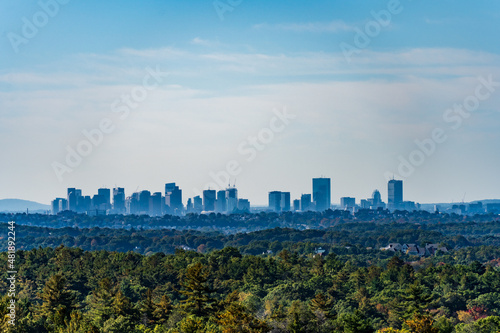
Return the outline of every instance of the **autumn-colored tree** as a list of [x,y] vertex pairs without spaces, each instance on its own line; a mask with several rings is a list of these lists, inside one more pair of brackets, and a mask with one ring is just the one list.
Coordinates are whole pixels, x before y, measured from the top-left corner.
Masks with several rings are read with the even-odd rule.
[[376,333],[409,333],[409,331],[404,329],[398,330],[400,329],[395,329],[391,327],[387,328],[384,328],[380,330],[377,330]]
[[332,315],[332,301],[326,297],[323,293],[319,293],[311,300],[310,305],[311,311],[314,313],[319,312],[325,316],[326,318],[330,318]]
[[133,306],[129,298],[125,296],[121,290],[118,290],[113,298],[113,304],[112,302],[113,310],[113,315],[117,317],[120,316],[127,318],[134,316],[134,311]]
[[156,306],[153,312],[153,316],[158,324],[162,324],[166,323],[172,311],[172,306],[170,298],[166,295],[162,295],[162,297],[160,301]]
[[416,312],[412,318],[405,321],[405,325],[409,328],[410,332],[415,333],[439,333],[439,329],[433,326],[433,319],[428,315],[424,315],[417,313]]
[[256,318],[248,312],[248,310],[238,301],[239,294],[236,290],[226,297],[224,304],[224,309],[218,316],[219,327],[222,333],[262,333],[267,332],[271,329],[265,322]]
[[100,330],[96,327],[78,311],[73,311],[70,316],[70,319],[66,327],[59,330],[58,333],[100,333]]

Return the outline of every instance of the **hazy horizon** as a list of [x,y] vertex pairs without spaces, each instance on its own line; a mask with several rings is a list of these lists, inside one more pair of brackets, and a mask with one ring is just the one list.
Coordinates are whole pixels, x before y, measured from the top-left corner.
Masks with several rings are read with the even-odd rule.
[[[95,194],[100,187],[125,187],[127,196],[138,189],[164,193],[164,183],[175,182],[183,189],[183,202],[209,186],[227,183],[221,172],[227,172],[240,197],[248,198],[253,206],[266,205],[269,190],[290,191],[292,200],[312,191],[312,178],[324,176],[332,179],[332,203],[338,203],[341,197],[369,198],[376,188],[387,202],[387,178],[404,179],[404,200],[426,203],[468,201],[500,198],[500,180],[498,176],[500,133],[500,45],[495,42],[500,26],[500,3],[482,1],[467,3],[404,1],[343,2],[328,0],[306,3],[299,1],[218,1],[226,6],[214,8],[214,1],[153,1],[140,3],[46,0],[1,4],[0,73],[0,132],[2,164],[0,175],[0,198],[18,198],[47,204],[56,197],[65,197],[67,187],[81,188],[85,195]],[[86,154],[73,155],[79,149]],[[210,175],[219,174],[219,182]]]

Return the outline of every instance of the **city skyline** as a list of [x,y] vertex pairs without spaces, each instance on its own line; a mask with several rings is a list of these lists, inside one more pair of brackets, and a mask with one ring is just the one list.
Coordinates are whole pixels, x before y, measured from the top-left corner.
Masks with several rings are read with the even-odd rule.
[[[384,204],[382,208],[389,208],[393,209],[398,208],[404,209],[403,203],[408,202],[403,199],[403,180],[393,179],[389,179],[385,185],[374,189],[371,191],[366,190],[364,195],[354,197],[345,195],[341,193],[335,193],[334,188],[331,178],[322,176],[318,178],[312,178],[313,183],[309,192],[306,190],[291,194],[291,191],[285,191],[274,188],[265,192],[266,201],[255,203],[252,200],[252,207],[265,207],[269,206],[269,197],[271,193],[287,194],[290,199],[289,207],[293,207],[293,201],[298,200],[302,208],[302,201],[307,200],[311,203],[317,202],[314,199],[315,187],[314,182],[320,180],[327,180],[329,187],[329,193],[321,199],[328,201],[327,196],[330,197],[330,204],[335,206],[344,207],[343,200],[350,202],[355,198],[355,204],[361,207],[367,206],[368,207],[374,203],[369,200],[377,200]],[[158,193],[162,193],[166,194],[164,199],[168,200],[172,200],[174,209],[179,209],[181,206],[185,208],[188,199],[199,197],[203,200],[207,192],[214,191],[216,200],[220,192],[225,192],[230,189],[237,191],[237,187],[228,183],[226,188],[220,189],[215,189],[208,187],[200,192],[197,190],[190,196],[182,196],[183,189],[174,182],[163,184],[164,192],[158,191],[154,191],[138,186],[133,190],[115,186],[111,187],[102,186],[97,189],[96,195],[105,196],[109,199],[102,199],[109,203],[111,198],[120,198],[127,193],[138,194],[142,192]],[[483,200],[500,200],[500,198],[475,198],[465,201],[467,193],[464,193],[461,199],[454,201],[421,202],[416,200],[410,202],[418,202],[422,204],[456,203],[467,202],[475,202]],[[71,190],[75,190],[79,193],[92,193],[93,189],[84,186],[79,188],[67,188],[68,194]],[[382,200],[381,188],[387,201]],[[362,199],[367,197],[370,192],[372,193],[371,199]],[[8,199],[18,199],[25,200],[24,198],[5,198]],[[334,197],[339,200],[332,199],[332,193],[334,193]],[[54,198],[51,198],[48,204],[50,204]],[[102,191],[108,191],[107,195]],[[347,207],[352,206],[347,203]],[[172,196],[173,199],[168,199]]]
[[386,182],[394,175],[405,182],[405,197],[418,202],[461,202],[465,196],[467,201],[500,198],[500,179],[497,175],[500,113],[500,46],[495,41],[500,22],[500,3],[482,0],[471,3],[396,1],[350,1],[322,0],[309,3],[298,1],[236,1],[224,9],[214,6],[212,1],[126,3],[119,1],[41,1],[1,3],[0,17],[3,31],[0,41],[0,153],[4,162],[0,168],[0,198],[17,198],[46,203],[74,185],[89,193],[95,188],[119,185],[129,193],[139,187],[163,193],[162,183],[171,178],[181,185],[186,197],[200,196],[209,184],[235,184],[252,203],[265,205],[271,190],[287,191],[296,199],[309,188],[310,178],[329,174],[333,180],[332,201],[339,203],[341,197],[368,198],[375,188],[386,198]]
[[[55,198],[51,203],[51,211],[53,215],[65,211],[70,211],[92,215],[124,214],[157,216],[170,215],[182,216],[191,213],[203,214],[208,213],[223,213],[221,214],[267,212],[303,212],[312,211],[321,212],[331,209],[345,210],[355,215],[359,210],[373,210],[406,211],[411,212],[423,209],[420,203],[403,199],[404,192],[403,181],[392,179],[387,182],[388,194],[386,203],[377,189],[373,191],[371,198],[364,199],[349,197],[341,197],[340,205],[330,202],[331,184],[331,179],[324,177],[312,179],[312,194],[302,194],[297,200],[291,196],[290,192],[272,191],[268,193],[268,206],[251,205],[249,200],[238,196],[238,188],[230,186],[224,190],[205,189],[202,196],[197,196],[184,200],[182,196],[182,189],[175,183],[165,183],[165,196],[160,192],[151,193],[149,190],[135,191],[127,197],[123,188],[113,188],[113,194],[111,198],[111,189],[99,188],[94,196],[84,195],[81,189],[73,188],[67,188],[67,198]],[[497,214],[500,210],[500,202],[485,202],[457,203],[448,207],[444,207],[445,212],[449,213],[474,215],[475,214],[492,213]],[[430,209],[428,207],[423,210],[439,213],[443,207],[437,204]]]
[[[105,188],[99,188],[96,195],[84,195],[81,189],[73,188],[67,188],[67,198],[55,198],[51,203],[52,214],[56,214],[66,210],[93,215],[120,214],[144,214],[154,216],[160,216],[165,214],[176,215],[183,215],[187,213],[213,212],[218,213],[251,212],[251,205],[249,200],[238,196],[238,189],[234,186],[229,186],[224,190],[205,189],[202,197],[198,195],[192,198],[188,198],[184,207],[182,195],[182,189],[174,183],[165,183],[164,197],[161,192],[152,193],[148,190],[136,191],[127,197],[124,188],[117,187],[113,188],[113,194],[111,198],[111,189]],[[272,191],[268,194],[268,209],[275,212],[298,211],[303,210],[324,211],[332,207],[331,198],[331,179],[324,177],[312,179],[312,194],[301,194],[300,199],[295,199],[292,206],[290,192]]]

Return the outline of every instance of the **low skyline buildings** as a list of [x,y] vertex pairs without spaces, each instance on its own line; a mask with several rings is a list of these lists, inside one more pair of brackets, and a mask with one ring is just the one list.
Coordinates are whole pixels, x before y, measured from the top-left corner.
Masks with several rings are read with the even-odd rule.
[[[268,206],[252,207],[248,199],[238,198],[238,189],[233,186],[218,191],[210,189],[204,190],[202,195],[189,198],[185,206],[182,201],[182,189],[175,183],[165,183],[165,195],[160,192],[151,193],[148,189],[136,192],[127,197],[124,188],[116,187],[112,189],[104,188],[99,188],[94,196],[83,195],[82,190],[77,188],[67,188],[67,198],[55,198],[51,204],[52,213],[56,214],[65,210],[92,215],[117,214],[129,214],[157,216],[162,216],[166,214],[179,216],[191,213],[222,213],[226,214],[259,211],[285,212],[290,211],[324,211],[328,209],[340,209],[355,212],[361,209],[368,209],[375,210],[382,209],[411,211],[420,209],[420,204],[410,201],[403,201],[403,181],[391,179],[387,184],[388,188],[387,205],[382,199],[380,191],[374,190],[371,197],[357,202],[355,197],[340,197],[340,205],[334,205],[330,202],[331,194],[331,178],[312,178],[312,193],[304,193],[292,201],[291,192],[281,191],[272,191],[268,193]],[[488,212],[500,212],[500,204],[483,204],[479,202],[467,205],[463,204],[456,204],[447,210],[452,213],[473,215]],[[439,212],[440,208],[437,204],[433,211]]]
[[372,198],[362,199],[360,202],[360,208],[363,209],[371,209],[375,210],[380,209],[378,208],[385,209],[386,205],[383,201],[380,192],[376,189],[375,189],[372,194]]
[[[165,183],[165,192],[164,196],[159,192],[152,193],[147,190],[136,192],[127,197],[124,188],[116,187],[112,190],[107,188],[98,188],[98,193],[92,196],[83,196],[81,189],[73,188],[68,188],[67,198],[56,198],[52,203],[52,210],[53,214],[66,210],[82,213],[101,215],[102,214],[130,214],[158,216],[167,214],[174,215],[183,215],[189,213],[213,212],[220,213],[251,212],[251,207],[249,199],[238,198],[238,191],[236,187],[230,186],[224,190],[217,191],[210,189],[204,190],[202,194],[189,199],[184,207],[182,200],[182,191],[175,182]],[[331,178],[312,178],[312,194],[302,194],[300,198],[295,200],[291,206],[291,192],[273,191],[269,193],[269,204],[268,209],[276,212],[297,211],[306,211],[310,210],[323,211],[331,208]]]

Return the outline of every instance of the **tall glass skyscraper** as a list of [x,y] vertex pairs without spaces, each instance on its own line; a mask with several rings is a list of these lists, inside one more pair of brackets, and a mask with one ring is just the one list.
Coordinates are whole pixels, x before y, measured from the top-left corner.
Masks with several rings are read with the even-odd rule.
[[290,211],[290,192],[272,191],[273,192],[269,192],[269,209],[278,212]]
[[121,214],[125,213],[126,209],[125,202],[125,192],[124,188],[120,188],[118,187],[113,189],[113,208],[115,212]]
[[237,189],[234,187],[230,187],[226,189],[227,211],[228,213],[232,213],[233,211],[237,209],[238,200],[238,196]]
[[165,186],[165,203],[169,210],[168,214],[180,215],[182,211],[183,207],[182,200],[182,190],[174,183],[167,183]]
[[403,207],[403,181],[401,180],[393,180],[395,179],[388,181],[388,208],[391,209],[402,209]]
[[203,191],[203,201],[204,211],[215,211],[216,193],[216,192],[217,191],[208,189]]
[[313,200],[315,204],[316,211],[324,211],[330,208],[331,204],[331,178],[313,178],[312,184],[313,188]]

